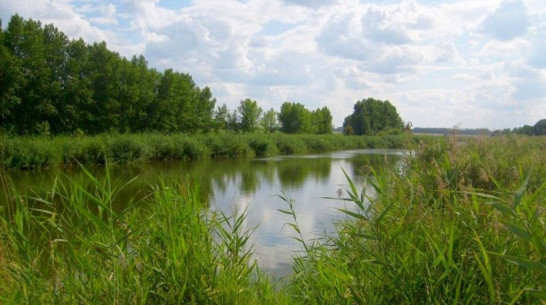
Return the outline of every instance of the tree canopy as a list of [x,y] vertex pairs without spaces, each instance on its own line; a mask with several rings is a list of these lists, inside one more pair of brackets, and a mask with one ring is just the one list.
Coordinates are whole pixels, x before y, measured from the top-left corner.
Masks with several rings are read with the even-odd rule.
[[198,88],[190,75],[169,70],[162,73],[148,67],[146,59],[142,56],[135,56],[129,60],[109,50],[104,42],[88,45],[82,40],[71,40],[52,25],[42,26],[40,22],[24,19],[14,14],[5,30],[0,29],[0,129],[6,132],[20,134],[53,133],[51,134],[82,132],[92,134],[110,131],[127,132],[157,131],[166,132],[198,132],[207,131],[213,127],[213,114],[216,101],[208,87]]
[[345,118],[344,123],[344,134],[369,135],[375,135],[380,132],[395,129],[402,130],[404,126],[402,120],[397,112],[396,108],[388,101],[383,101],[371,98],[368,99],[357,101],[354,106],[354,110],[352,114]]
[[247,98],[247,99],[241,101],[239,106],[238,111],[241,117],[241,130],[244,132],[252,132],[256,131],[259,127],[259,121],[263,112],[262,108],[258,106],[257,101],[253,100]]
[[168,69],[162,72],[149,68],[147,60],[141,55],[128,59],[108,49],[105,42],[88,44],[81,39],[70,39],[51,24],[43,26],[40,22],[13,15],[5,29],[0,25],[0,133],[25,135],[34,134],[96,134],[106,132],[141,132],[152,131],[172,133],[176,132],[191,133],[225,130],[240,132],[254,132],[258,130],[269,132],[280,130],[287,133],[304,133],[327,134],[332,132],[332,115],[327,106],[310,111],[303,104],[285,102],[278,113],[272,108],[264,113],[257,101],[248,98],[241,101],[237,109],[230,111],[225,104],[216,108],[216,100],[208,87],[199,88],[189,74]]

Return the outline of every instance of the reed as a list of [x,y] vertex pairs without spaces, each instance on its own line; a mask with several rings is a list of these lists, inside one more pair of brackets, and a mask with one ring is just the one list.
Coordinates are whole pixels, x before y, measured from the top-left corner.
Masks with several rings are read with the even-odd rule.
[[102,182],[84,169],[87,177],[81,181],[58,179],[52,189],[27,195],[12,194],[10,202],[2,204],[0,219],[1,236],[0,241],[0,304],[167,304],[272,304],[279,300],[267,278],[251,260],[250,230],[244,227],[245,215],[228,216],[208,211],[196,183],[164,184],[156,187],[151,197],[128,205],[124,210],[116,211],[111,204],[128,182],[111,181],[108,174]]
[[544,173],[546,157],[542,152],[545,148],[544,138],[511,138],[485,139],[452,138],[443,143],[416,146],[403,171],[375,173],[368,181],[375,191],[372,197],[361,190],[347,176],[348,184],[345,198],[340,199],[355,203],[354,209],[341,210],[350,218],[338,224],[338,235],[326,242],[302,245],[307,251],[295,260],[293,281],[288,289],[294,298],[305,304],[536,304],[546,301],[546,240],[545,205],[546,185]]
[[[121,211],[111,204],[129,181],[112,181],[108,175],[100,181],[86,170],[84,179],[57,178],[51,189],[19,194],[15,192],[4,174],[0,172],[1,189],[11,198],[0,205],[0,304],[80,304],[431,304],[540,304],[546,302],[546,201],[546,140],[537,137],[465,138],[436,138],[431,142],[409,139],[409,155],[402,169],[371,173],[367,182],[375,191],[367,193],[347,176],[346,190],[340,199],[354,205],[339,211],[348,217],[337,224],[337,234],[308,242],[301,235],[292,200],[283,194],[279,197],[288,206],[278,212],[290,215],[292,228],[303,252],[294,254],[293,275],[278,289],[252,259],[252,228],[245,227],[245,214],[227,215],[210,210],[197,184],[191,180],[176,184],[166,183],[156,186],[150,197],[130,203]],[[168,136],[158,135],[131,138],[127,150],[140,150],[139,159],[180,157],[178,148],[194,145],[197,156],[213,154],[211,147],[226,145],[231,135]],[[286,147],[308,151],[350,147],[344,137],[328,136],[316,142],[312,138],[272,135],[269,139],[245,134],[231,144],[238,154],[265,155],[282,141]],[[372,143],[358,136],[351,145],[366,146]],[[109,137],[87,139],[99,143],[108,147]]]
[[376,137],[332,135],[316,135],[266,134],[260,133],[240,134],[229,132],[190,135],[182,134],[173,134],[169,135],[156,133],[134,134],[105,134],[94,136],[58,136],[53,138],[45,137],[14,137],[4,136],[0,137],[0,166],[8,170],[19,169],[33,169],[54,166],[85,164],[103,164],[107,161],[111,164],[121,163],[210,158],[245,158],[257,156],[269,156],[281,154],[298,154],[313,153],[345,149],[378,148],[403,148],[416,141],[430,141],[429,137],[422,137],[403,135]]

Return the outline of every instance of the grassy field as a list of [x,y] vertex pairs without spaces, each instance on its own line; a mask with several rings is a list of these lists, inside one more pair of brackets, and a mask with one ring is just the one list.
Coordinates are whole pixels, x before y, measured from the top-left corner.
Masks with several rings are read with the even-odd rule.
[[[152,197],[130,204],[123,212],[111,209],[113,199],[123,186],[109,180],[99,181],[89,174],[86,184],[59,178],[54,188],[41,194],[23,196],[13,193],[3,174],[0,186],[13,199],[0,205],[0,304],[544,304],[546,300],[546,153],[546,139],[537,137],[453,138],[428,143],[409,141],[412,156],[408,158],[402,170],[377,173],[370,181],[378,194],[371,199],[359,191],[363,187],[348,180],[344,199],[355,204],[356,210],[344,211],[350,218],[338,224],[338,234],[314,243],[302,243],[305,252],[294,259],[294,274],[280,289],[253,263],[249,241],[252,232],[242,227],[245,215],[223,215],[207,211],[198,185],[189,181],[180,185],[158,185]],[[291,214],[295,238],[299,238],[298,216],[293,212],[291,199],[284,197],[287,207],[278,213]],[[303,137],[282,139],[305,143]]]
[[75,137],[61,136],[52,138],[42,137],[16,137],[0,136],[0,167],[7,169],[30,169],[61,165],[79,164],[103,164],[107,159],[109,163],[120,163],[144,161],[210,158],[268,156],[282,154],[302,154],[347,149],[376,148],[402,148],[412,141],[426,140],[432,137],[418,137],[406,135],[398,135],[378,137],[331,135],[292,135],[279,133],[273,134],[250,134],[212,133],[195,135],[175,134],[170,135],[158,134],[132,134],[88,136]]

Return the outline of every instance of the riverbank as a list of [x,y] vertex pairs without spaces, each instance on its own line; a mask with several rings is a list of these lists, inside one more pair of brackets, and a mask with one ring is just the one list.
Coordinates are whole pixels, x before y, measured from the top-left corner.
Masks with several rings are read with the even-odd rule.
[[81,136],[77,137],[61,136],[51,138],[45,137],[0,137],[0,166],[6,169],[32,169],[52,166],[82,164],[103,164],[107,159],[109,163],[146,162],[161,160],[171,160],[213,158],[229,158],[313,153],[347,149],[386,148],[403,148],[421,141],[428,141],[434,137],[405,135],[377,136],[345,136],[336,134],[326,135],[308,135],[298,134],[294,135],[278,133],[272,134],[251,134],[217,133],[192,135],[180,134],[167,135],[154,133],[144,134],[106,134],[94,136]]
[[[198,185],[192,182],[156,186],[154,195],[141,202],[133,202],[120,212],[110,207],[118,191],[107,176],[100,181],[89,174],[85,182],[60,180],[47,193],[25,196],[10,193],[12,200],[0,208],[0,304],[177,304],[181,303],[200,304],[539,304],[546,301],[546,227],[545,221],[546,175],[546,140],[538,137],[501,137],[497,138],[478,138],[463,142],[453,138],[443,142],[415,145],[403,168],[378,173],[369,181],[376,193],[372,199],[360,192],[361,186],[348,180],[341,199],[354,204],[357,209],[343,210],[350,217],[338,224],[338,235],[313,242],[302,242],[303,252],[295,253],[293,276],[280,289],[252,262],[249,241],[253,231],[245,229],[245,214],[229,216],[201,211],[206,204]],[[293,219],[287,227],[294,229],[294,237],[300,239],[298,217],[293,211],[294,201],[280,193],[286,202],[280,214],[289,214]],[[6,180],[0,179],[2,191],[12,192]],[[147,202],[146,208],[137,208]]]

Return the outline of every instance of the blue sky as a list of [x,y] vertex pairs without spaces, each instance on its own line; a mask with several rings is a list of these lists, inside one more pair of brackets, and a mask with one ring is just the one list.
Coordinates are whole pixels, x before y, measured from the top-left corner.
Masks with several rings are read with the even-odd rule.
[[546,116],[546,7],[543,0],[481,0],[477,1],[403,0],[362,1],[354,0],[225,0],[221,1],[129,0],[106,1],[92,0],[0,0],[0,17],[5,27],[13,14],[54,24],[71,38],[83,37],[87,42],[106,41],[109,47],[124,56],[143,54],[151,66],[161,70],[170,68],[191,74],[199,86],[209,86],[220,104],[226,103],[233,110],[243,98],[256,99],[264,109],[279,109],[284,101],[301,102],[311,109],[327,106],[333,112],[335,125],[340,126],[357,100],[371,97],[391,101],[397,108],[402,118],[420,127],[448,127],[501,129],[533,124]]

